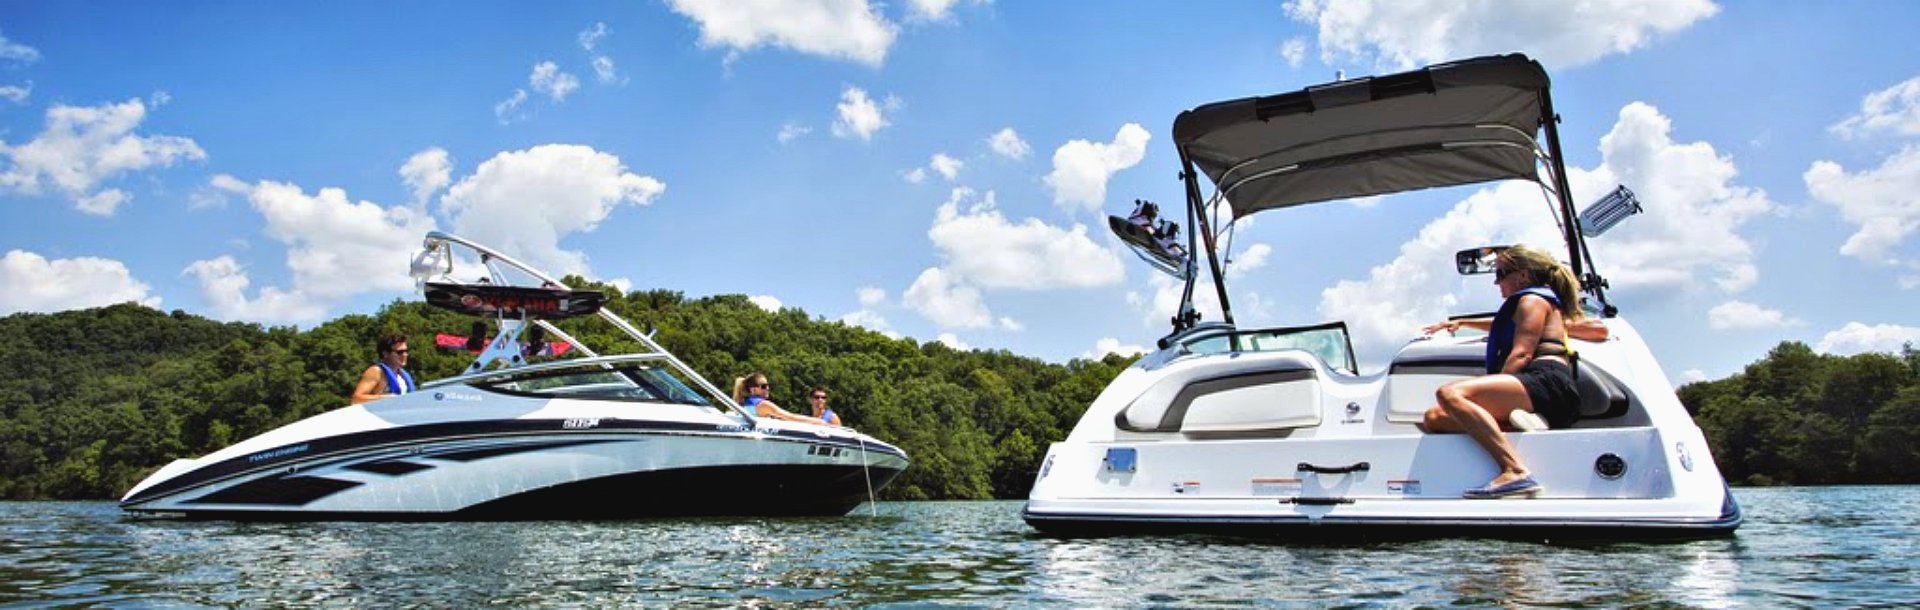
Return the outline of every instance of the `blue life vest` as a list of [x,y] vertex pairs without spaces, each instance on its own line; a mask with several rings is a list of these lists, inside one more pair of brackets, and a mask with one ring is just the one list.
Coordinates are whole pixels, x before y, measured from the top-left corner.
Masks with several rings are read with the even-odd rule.
[[381,362],[375,363],[382,371],[387,384],[388,394],[399,395],[414,391],[417,387],[411,375],[403,368],[396,371]]
[[742,406],[747,407],[747,411],[757,414],[757,405],[766,399],[756,396],[747,396],[742,402]]
[[1516,323],[1514,319],[1521,299],[1528,294],[1546,299],[1558,310],[1561,302],[1551,289],[1544,286],[1532,286],[1518,291],[1508,297],[1497,312],[1490,325],[1485,356],[1485,367],[1488,374],[1499,373],[1512,349],[1516,331]]

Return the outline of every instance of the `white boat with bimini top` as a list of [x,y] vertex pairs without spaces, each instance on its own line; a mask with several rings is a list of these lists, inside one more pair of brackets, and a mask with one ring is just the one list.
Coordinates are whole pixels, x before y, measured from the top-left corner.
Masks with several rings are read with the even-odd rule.
[[[497,335],[474,337],[479,354],[460,376],[423,383],[413,392],[326,412],[264,433],[197,459],[174,460],[135,486],[120,501],[127,511],[255,520],[392,520],[597,519],[684,515],[842,515],[871,498],[910,464],[904,451],[853,430],[757,417],[618,315],[602,307],[605,294],[567,289],[558,280],[475,242],[434,231],[412,266],[428,303],[495,321]],[[621,355],[599,355],[551,321],[592,316],[610,325],[644,350]],[[537,339],[541,333],[563,340],[570,358],[536,362],[529,355],[550,344]],[[456,263],[484,267],[485,274],[456,275]]]
[[[1193,531],[1342,539],[1383,537],[1468,536],[1540,538],[1697,538],[1731,534],[1743,518],[1702,436],[1642,338],[1609,301],[1586,240],[1637,210],[1638,203],[1624,188],[1579,214],[1570,195],[1546,73],[1538,63],[1519,54],[1465,60],[1393,75],[1345,80],[1282,94],[1217,102],[1181,113],[1172,132],[1183,168],[1188,244],[1182,253],[1143,237],[1151,208],[1113,223],[1124,241],[1151,264],[1187,281],[1174,331],[1103,390],[1065,440],[1049,447],[1023,512],[1026,521],[1041,532],[1064,535]],[[1497,472],[1487,453],[1466,434],[1428,434],[1420,426],[1442,383],[1485,374],[1486,337],[1413,337],[1380,372],[1360,373],[1344,321],[1289,328],[1235,327],[1221,263],[1219,212],[1239,220],[1255,213],[1319,202],[1508,179],[1540,183],[1565,239],[1566,264],[1583,287],[1580,306],[1608,331],[1599,342],[1571,338],[1580,417],[1569,426],[1506,435],[1545,491],[1528,500],[1488,501],[1462,497]],[[1192,299],[1203,253],[1223,314],[1220,322],[1199,323]],[[1460,273],[1487,273],[1498,247],[1462,243],[1453,263]],[[1215,193],[1203,199],[1201,176],[1211,181]]]

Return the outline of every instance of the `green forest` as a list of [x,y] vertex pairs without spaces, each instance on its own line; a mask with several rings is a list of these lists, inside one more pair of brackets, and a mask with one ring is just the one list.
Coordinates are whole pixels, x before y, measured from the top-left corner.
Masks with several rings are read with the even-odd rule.
[[[393,331],[410,336],[411,368],[420,380],[456,375],[471,356],[431,349],[434,333],[464,333],[472,319],[417,303],[395,301],[373,315],[348,315],[305,330],[213,321],[176,310],[169,313],[131,304],[49,314],[14,314],[0,319],[0,499],[114,499],[147,473],[175,458],[201,455],[274,427],[344,405],[352,383],[372,359],[374,338]],[[1064,438],[1088,403],[1133,359],[1115,356],[1057,364],[1000,351],[957,351],[939,343],[897,339],[835,321],[814,319],[796,308],[767,313],[739,294],[693,299],[664,290],[621,292],[568,277],[568,284],[606,292],[610,308],[638,324],[659,328],[655,339],[721,387],[751,370],[768,374],[776,402],[798,408],[807,387],[825,385],[847,424],[900,446],[914,458],[913,466],[881,493],[888,499],[1024,498],[1047,444]],[[1733,377],[1683,386],[1678,394],[1704,430],[1728,481],[1746,485],[1916,482],[1920,474],[1920,356],[1909,347],[1900,354],[1820,355],[1801,343],[1786,341]],[[622,351],[615,331],[593,321],[568,320],[561,327],[604,353]]]

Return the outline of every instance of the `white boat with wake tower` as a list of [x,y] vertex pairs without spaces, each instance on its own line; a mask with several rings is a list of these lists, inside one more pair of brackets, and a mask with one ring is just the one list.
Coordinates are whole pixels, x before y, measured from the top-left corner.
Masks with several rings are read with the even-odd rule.
[[[842,515],[871,498],[910,464],[904,451],[851,429],[759,418],[604,305],[604,293],[566,288],[560,281],[483,245],[443,232],[428,233],[412,270],[430,304],[493,320],[499,329],[461,376],[421,383],[417,391],[327,412],[275,429],[199,458],[175,460],[136,485],[120,501],[127,511],[252,520],[398,520],[601,519],[688,515]],[[570,318],[605,321],[639,349],[634,353],[601,356],[553,322]],[[536,362],[522,341],[522,334],[558,336],[580,357]],[[485,274],[459,276],[457,264],[478,264]]]
[[[1049,447],[1022,515],[1034,528],[1051,535],[1182,532],[1324,537],[1479,536],[1543,538],[1690,538],[1729,535],[1743,518],[1703,438],[1639,333],[1608,300],[1585,239],[1638,210],[1638,202],[1622,188],[1582,215],[1572,203],[1547,76],[1540,64],[1519,54],[1465,60],[1398,74],[1339,81],[1294,92],[1218,102],[1185,111],[1174,121],[1173,136],[1181,161],[1191,257],[1175,257],[1113,223],[1124,241],[1152,265],[1187,281],[1173,332],[1099,394],[1066,439]],[[1564,235],[1566,260],[1583,287],[1582,307],[1607,327],[1610,337],[1598,343],[1573,339],[1582,417],[1571,427],[1507,435],[1546,492],[1533,500],[1464,500],[1462,493],[1492,477],[1494,465],[1467,434],[1426,434],[1418,427],[1442,383],[1484,374],[1485,337],[1413,337],[1380,372],[1360,373],[1344,321],[1297,327],[1244,329],[1235,326],[1221,262],[1222,209],[1237,220],[1256,213],[1320,202],[1511,179],[1540,183]],[[1222,321],[1201,323],[1193,302],[1202,252],[1222,311]],[[1462,243],[1452,264],[1463,274],[1490,272],[1491,247]],[[1201,175],[1215,187],[1211,197],[1202,198]]]

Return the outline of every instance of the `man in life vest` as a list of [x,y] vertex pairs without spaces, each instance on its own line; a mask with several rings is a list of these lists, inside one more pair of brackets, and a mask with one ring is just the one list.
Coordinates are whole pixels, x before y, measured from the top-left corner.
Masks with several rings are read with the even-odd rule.
[[379,360],[364,371],[357,382],[351,398],[352,404],[359,404],[410,392],[416,389],[416,384],[410,374],[405,369],[409,353],[405,335],[390,334],[380,338],[375,344]]

